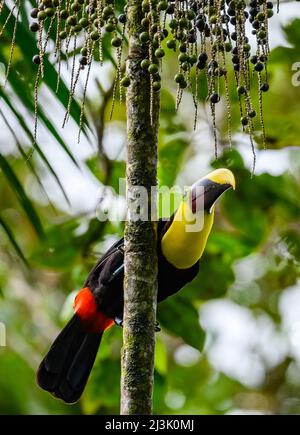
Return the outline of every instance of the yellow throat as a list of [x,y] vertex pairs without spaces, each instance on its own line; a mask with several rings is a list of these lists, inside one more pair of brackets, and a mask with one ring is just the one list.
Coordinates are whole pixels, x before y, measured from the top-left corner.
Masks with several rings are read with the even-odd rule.
[[196,218],[191,211],[188,201],[183,200],[175,214],[174,219],[170,227],[165,234],[162,239],[161,245],[163,254],[169,263],[179,269],[185,269],[194,265],[201,257],[205,248],[213,223],[214,217],[214,209],[211,213],[203,212],[203,219],[199,226],[200,227],[198,231],[189,231],[191,225],[195,225]]

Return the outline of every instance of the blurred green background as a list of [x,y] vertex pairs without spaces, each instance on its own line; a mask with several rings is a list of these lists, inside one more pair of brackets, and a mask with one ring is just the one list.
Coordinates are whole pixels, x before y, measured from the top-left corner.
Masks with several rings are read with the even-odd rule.
[[[155,368],[154,413],[237,414],[241,413],[300,414],[300,295],[299,272],[300,236],[300,151],[299,146],[300,120],[300,87],[292,83],[292,65],[300,60],[300,20],[292,17],[300,15],[299,6],[294,2],[281,6],[281,15],[271,20],[270,38],[272,49],[269,62],[270,90],[264,97],[264,104],[267,150],[263,150],[257,125],[256,144],[257,161],[255,176],[251,177],[252,157],[249,139],[239,128],[239,109],[233,104],[233,150],[227,144],[225,103],[218,104],[217,117],[219,141],[219,160],[214,159],[212,128],[206,101],[200,101],[197,128],[193,131],[193,99],[186,93],[179,111],[175,111],[176,90],[173,81],[175,58],[168,53],[168,64],[164,65],[159,144],[159,182],[161,186],[189,185],[212,168],[223,166],[230,168],[236,176],[238,190],[226,194],[218,204],[214,228],[203,259],[199,276],[178,295],[163,303],[157,311],[162,330],[157,336]],[[35,51],[32,35],[29,31],[25,6],[16,39],[16,48],[7,86],[3,87],[13,24],[9,24],[0,41],[0,198],[0,317],[2,337],[0,352],[0,414],[110,414],[119,412],[120,355],[122,332],[117,326],[106,333],[85,393],[78,404],[67,407],[39,389],[35,383],[35,371],[49,345],[71,314],[73,299],[95,261],[124,232],[121,222],[98,222],[97,213],[105,208],[124,209],[124,198],[118,194],[119,177],[124,177],[126,152],[125,106],[117,101],[112,121],[110,115],[114,68],[109,60],[110,52],[105,49],[105,64],[101,70],[95,63],[92,71],[87,98],[87,123],[81,142],[77,144],[80,105],[73,103],[71,120],[63,131],[61,126],[68,97],[66,88],[61,84],[59,94],[54,94],[56,77],[51,58],[39,99],[39,131],[36,149],[32,155],[33,111],[33,91],[36,69],[30,60]],[[71,73],[63,64],[62,78],[67,82]],[[230,86],[233,100],[235,85],[231,76]],[[115,195],[110,195],[104,186],[112,186]],[[77,96],[80,102],[83,84]],[[6,347],[3,336],[6,330]]]

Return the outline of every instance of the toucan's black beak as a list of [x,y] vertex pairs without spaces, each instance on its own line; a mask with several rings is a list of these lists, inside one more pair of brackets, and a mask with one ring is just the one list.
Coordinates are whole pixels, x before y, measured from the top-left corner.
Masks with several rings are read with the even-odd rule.
[[226,169],[217,169],[201,179],[198,182],[194,183],[191,189],[190,199],[191,203],[191,208],[194,214],[202,210],[206,210],[209,214],[211,212],[214,205],[220,196],[229,189],[231,188],[235,189],[235,179],[233,174],[230,170]]

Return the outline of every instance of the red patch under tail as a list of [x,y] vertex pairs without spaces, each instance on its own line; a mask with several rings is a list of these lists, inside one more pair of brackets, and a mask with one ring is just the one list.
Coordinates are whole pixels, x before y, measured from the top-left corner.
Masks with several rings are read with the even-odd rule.
[[110,318],[100,311],[98,309],[97,304],[93,295],[90,289],[86,287],[79,292],[76,297],[74,303],[73,307],[75,312],[88,332],[95,333],[100,333],[112,326],[114,322],[114,320]]

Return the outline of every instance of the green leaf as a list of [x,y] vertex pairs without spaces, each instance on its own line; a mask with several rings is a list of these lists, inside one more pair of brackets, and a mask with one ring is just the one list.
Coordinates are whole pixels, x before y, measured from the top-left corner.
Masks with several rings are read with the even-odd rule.
[[[16,44],[20,49],[24,58],[24,62],[33,70],[32,75],[36,76],[36,66],[32,63],[32,59],[37,50],[37,43],[32,33],[26,25],[21,20],[18,24],[16,39]],[[56,93],[57,78],[58,76],[53,64],[49,61],[46,54],[44,58],[45,74],[43,81],[65,108],[67,108],[69,99],[69,92],[67,87],[61,79],[59,91],[60,92]],[[80,114],[81,110],[77,102],[73,101],[70,111],[71,116],[79,126],[80,124]],[[14,20],[9,20],[5,32],[9,39],[13,32]],[[4,8],[0,16],[0,23],[3,23],[4,17],[8,15],[9,11],[8,5],[4,4]],[[9,77],[9,83],[10,81],[10,75]]]
[[8,237],[16,252],[21,259],[25,264],[27,267],[28,265],[28,263],[22,251],[22,250],[16,240],[12,231],[5,221],[0,217],[0,224],[4,230]]
[[182,165],[184,153],[188,147],[188,143],[185,139],[181,138],[174,138],[163,144],[159,149],[159,159],[158,174],[160,185],[172,187],[174,183],[177,175]]
[[101,407],[113,409],[116,414],[119,410],[120,390],[120,363],[119,359],[115,360],[109,358],[97,360],[93,368],[92,374],[85,391],[81,403],[86,414],[94,414]]
[[[78,167],[78,163],[71,152],[58,132],[56,128],[51,122],[49,118],[39,104],[38,107],[38,116],[52,135],[67,154],[76,166]],[[34,114],[34,105],[33,100],[31,95],[27,93],[24,87],[20,82],[18,78],[17,74],[12,71],[10,75],[10,83],[15,93],[26,107],[28,109]]]
[[286,25],[283,29],[286,36],[287,40],[291,45],[296,46],[300,46],[300,20],[298,17],[297,19],[293,19],[290,23]]
[[201,327],[199,321],[199,314],[197,310],[187,298],[179,294],[166,300],[158,306],[158,320],[162,327],[171,333],[182,338],[186,343],[201,351],[203,347],[205,338],[205,333]]
[[234,273],[232,267],[233,258],[231,257],[230,253],[226,253],[209,255],[208,252],[209,247],[207,247],[207,251],[201,261],[199,274],[197,276],[192,282],[187,285],[186,292],[192,300],[212,300],[210,299],[221,297],[225,295],[229,287],[234,282]]
[[71,267],[80,252],[81,247],[79,241],[81,239],[76,237],[75,232],[78,227],[79,223],[71,219],[72,220],[50,227],[43,242],[36,246],[30,257],[30,262],[43,267],[61,269]]
[[11,133],[16,142],[16,145],[20,153],[30,170],[30,171],[33,175],[37,181],[48,203],[54,208],[54,207],[51,201],[45,188],[44,187],[40,177],[31,161],[32,160],[28,160],[28,155],[25,151],[23,147],[20,143],[15,133],[12,129],[7,119],[1,109],[0,110],[0,114]]
[[[32,133],[28,127],[23,117],[16,109],[4,92],[0,86],[0,95],[3,99],[14,115],[18,121],[20,126],[22,127],[24,132],[28,137],[32,144],[34,140]],[[38,143],[36,143],[34,148],[54,178],[67,202],[70,206],[70,202],[66,192],[62,185],[60,180],[55,171],[40,147]],[[33,149],[32,147],[26,155],[30,155]],[[76,167],[78,162],[75,161]]]
[[155,369],[162,375],[167,375],[168,365],[168,357],[166,347],[159,335],[156,337],[155,354]]
[[35,210],[33,205],[28,197],[25,192],[18,178],[10,165],[4,156],[0,153],[0,167],[5,175],[10,186],[14,191],[19,201],[29,220],[36,232],[39,237],[42,238],[44,234],[41,222],[37,213]]

